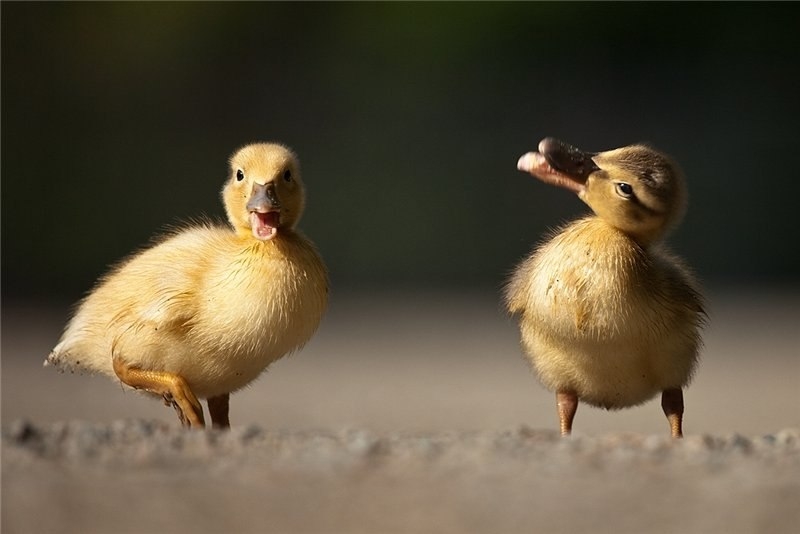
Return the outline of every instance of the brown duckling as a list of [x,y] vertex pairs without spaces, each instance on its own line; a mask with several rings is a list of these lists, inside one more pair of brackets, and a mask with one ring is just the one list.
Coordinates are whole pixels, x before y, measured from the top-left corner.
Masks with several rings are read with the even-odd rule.
[[562,435],[570,434],[579,401],[612,410],[638,405],[661,393],[663,410],[668,419],[673,437],[682,437],[683,389],[693,376],[701,343],[700,329],[705,319],[702,298],[695,280],[683,263],[659,244],[667,232],[678,223],[685,209],[686,191],[680,169],[665,155],[642,144],[591,154],[550,137],[540,142],[539,151],[522,155],[517,167],[548,183],[574,191],[595,213],[566,225],[517,267],[505,289],[505,300],[508,310],[519,317],[523,348],[543,386],[555,392]]
[[69,370],[104,373],[129,386],[160,397],[175,408],[184,426],[205,427],[203,411],[198,399],[207,399],[212,425],[221,428],[229,427],[228,409],[229,395],[253,381],[274,361],[302,347],[316,331],[327,304],[327,275],[325,266],[311,242],[295,229],[306,200],[297,157],[287,148],[278,144],[259,143],[243,147],[230,158],[230,174],[221,193],[231,227],[208,224],[191,226],[163,239],[160,243],[125,260],[99,281],[94,290],[83,300],[45,363]]

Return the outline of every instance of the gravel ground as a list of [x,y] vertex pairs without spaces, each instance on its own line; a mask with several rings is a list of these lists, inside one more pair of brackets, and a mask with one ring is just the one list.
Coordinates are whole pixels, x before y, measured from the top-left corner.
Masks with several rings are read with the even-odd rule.
[[2,427],[3,533],[177,532],[582,532],[798,532],[800,511],[800,428],[754,437],[693,435],[677,442],[665,436],[627,433],[561,438],[554,432],[526,428],[495,432],[448,432],[417,434],[377,434],[362,430],[328,431],[266,431],[256,426],[237,427],[228,432],[187,430],[155,420],[119,420],[111,423],[63,422],[40,425],[20,419]]

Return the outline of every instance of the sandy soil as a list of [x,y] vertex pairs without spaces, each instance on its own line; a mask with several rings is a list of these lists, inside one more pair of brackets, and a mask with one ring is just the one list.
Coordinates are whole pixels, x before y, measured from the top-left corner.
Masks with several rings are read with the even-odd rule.
[[186,431],[157,422],[123,421],[107,424],[77,422],[35,426],[18,422],[7,429],[4,438],[4,532],[604,532],[794,532],[800,518],[800,431],[784,431],[758,438],[691,436],[678,444],[664,436],[626,434],[560,439],[554,431],[458,432],[377,435],[363,431],[264,431],[256,427],[239,427],[228,433]]
[[657,401],[619,413],[580,407],[574,438],[558,438],[552,396],[537,384],[519,353],[515,325],[504,317],[493,294],[351,295],[337,297],[318,335],[303,352],[277,363],[257,384],[231,397],[232,432],[184,432],[170,409],[103,378],[60,374],[40,366],[66,319],[66,308],[6,304],[3,310],[2,369],[2,532],[668,532],[795,532],[800,519],[800,413],[796,396],[800,385],[800,295],[786,293],[712,294],[712,317],[700,372],[686,393],[686,440],[673,443]]

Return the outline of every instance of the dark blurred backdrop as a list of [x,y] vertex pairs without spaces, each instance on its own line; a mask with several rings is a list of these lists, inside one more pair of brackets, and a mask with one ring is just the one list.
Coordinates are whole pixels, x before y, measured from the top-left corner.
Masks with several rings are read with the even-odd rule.
[[223,217],[218,195],[231,151],[252,140],[276,140],[292,146],[300,156],[310,200],[301,227],[316,243],[330,266],[334,288],[500,287],[508,271],[549,229],[586,211],[577,198],[516,171],[516,160],[545,136],[554,135],[588,150],[602,150],[644,140],[675,156],[689,177],[690,199],[688,216],[669,241],[709,284],[797,283],[800,224],[795,206],[800,192],[800,11],[797,4],[503,3],[2,3],[2,289],[4,297],[76,299],[112,263],[167,227],[201,215]]

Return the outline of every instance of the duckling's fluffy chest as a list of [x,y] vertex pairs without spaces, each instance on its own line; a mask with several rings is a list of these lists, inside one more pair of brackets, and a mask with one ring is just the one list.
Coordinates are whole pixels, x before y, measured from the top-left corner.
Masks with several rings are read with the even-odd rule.
[[587,402],[610,408],[622,407],[644,402],[663,389],[683,386],[689,381],[696,361],[702,305],[690,275],[676,259],[663,252],[647,250],[598,218],[587,218],[570,225],[537,250],[518,267],[507,288],[506,299],[510,311],[519,314],[523,345],[541,381],[550,389],[574,390]]
[[194,382],[208,382],[221,391],[232,391],[241,387],[255,378],[273,361],[302,347],[312,336],[319,324],[327,303],[327,278],[323,264],[310,244],[298,237],[293,239],[278,239],[268,242],[257,242],[226,257],[222,256],[210,264],[196,315],[191,324],[194,344],[209,357],[197,370],[191,369],[184,372],[191,385],[194,373],[201,375]]

